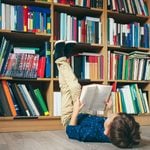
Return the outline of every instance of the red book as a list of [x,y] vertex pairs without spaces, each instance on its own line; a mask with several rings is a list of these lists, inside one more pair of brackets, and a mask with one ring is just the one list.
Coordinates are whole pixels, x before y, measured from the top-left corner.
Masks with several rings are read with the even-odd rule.
[[100,79],[104,79],[104,56],[102,54],[100,57]]
[[28,7],[27,6],[23,6],[23,29],[26,33],[28,30]]
[[85,24],[85,20],[82,20],[81,23],[81,42],[86,42],[86,31]]
[[113,59],[113,53],[110,53],[110,80],[113,80],[113,70],[114,72],[113,67],[113,62],[114,64]]
[[117,82],[114,82],[112,85],[112,92],[116,92],[117,90]]
[[74,6],[75,4],[75,0],[69,0],[69,4]]
[[59,3],[63,4],[67,4],[67,0],[59,0]]
[[45,68],[46,58],[47,57],[44,56],[40,57],[38,64],[37,76],[41,78],[43,78],[45,73]]

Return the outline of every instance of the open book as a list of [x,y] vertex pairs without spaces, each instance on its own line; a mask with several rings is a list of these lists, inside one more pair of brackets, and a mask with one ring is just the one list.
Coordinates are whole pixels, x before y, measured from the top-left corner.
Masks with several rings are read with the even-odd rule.
[[105,107],[106,103],[109,99],[111,93],[112,87],[111,85],[106,85],[94,84],[90,84],[88,85],[84,85],[82,88],[81,94],[80,97],[80,101],[84,103],[85,104],[83,108],[85,110],[99,111],[103,111]]

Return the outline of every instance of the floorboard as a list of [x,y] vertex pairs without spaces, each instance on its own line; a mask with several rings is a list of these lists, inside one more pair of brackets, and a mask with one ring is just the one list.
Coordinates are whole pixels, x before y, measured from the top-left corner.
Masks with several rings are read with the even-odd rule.
[[[111,150],[109,149],[114,150],[120,149],[118,148],[117,148],[110,143],[96,143],[90,142],[92,143],[86,143],[68,139],[65,133],[65,131],[61,130],[59,131],[51,131],[31,132],[22,132],[4,133],[0,133],[0,150]],[[134,149],[141,150],[150,150],[150,126],[142,126],[141,129],[142,140],[140,145],[139,146],[134,148]]]

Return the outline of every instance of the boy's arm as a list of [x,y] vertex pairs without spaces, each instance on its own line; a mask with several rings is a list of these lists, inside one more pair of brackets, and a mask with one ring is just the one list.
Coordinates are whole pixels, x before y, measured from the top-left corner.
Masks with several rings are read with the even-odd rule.
[[104,115],[105,117],[109,117],[113,112],[112,99],[110,95],[108,102],[106,103]]
[[72,116],[69,124],[70,125],[74,126],[77,125],[77,118],[80,111],[84,105],[83,102],[82,104],[78,98],[74,104]]

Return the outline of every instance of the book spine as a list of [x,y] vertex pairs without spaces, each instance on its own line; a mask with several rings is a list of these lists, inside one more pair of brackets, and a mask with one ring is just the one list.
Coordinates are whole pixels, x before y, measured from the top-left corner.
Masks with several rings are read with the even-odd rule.
[[12,98],[9,88],[8,84],[6,80],[2,80],[2,84],[6,97],[11,111],[14,118],[17,114],[16,111]]
[[45,117],[46,116],[49,115],[49,112],[46,105],[42,95],[39,89],[34,89],[34,92],[38,100],[38,101],[40,104],[44,112]]

